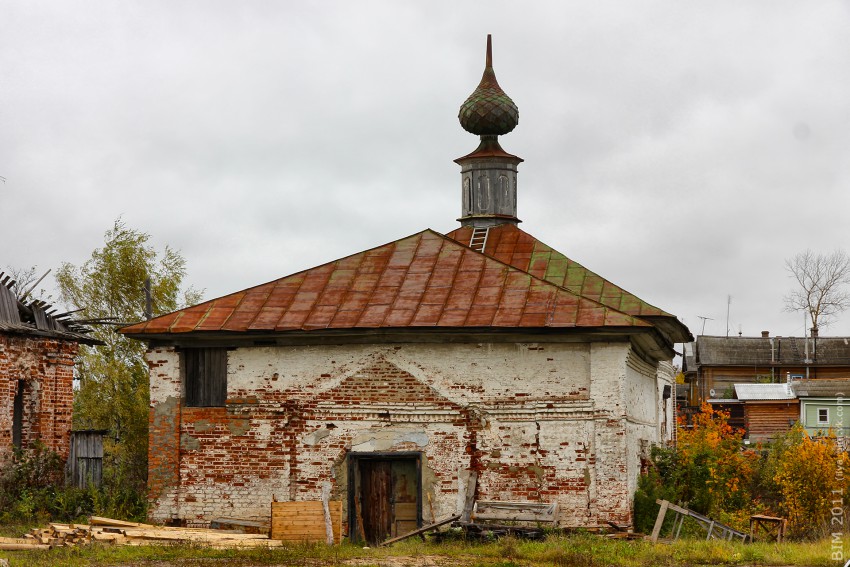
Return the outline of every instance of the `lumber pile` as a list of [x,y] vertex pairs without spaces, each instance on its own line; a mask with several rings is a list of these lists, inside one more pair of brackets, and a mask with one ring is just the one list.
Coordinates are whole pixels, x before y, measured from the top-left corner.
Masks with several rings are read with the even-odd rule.
[[53,547],[87,545],[96,542],[119,545],[154,545],[159,544],[194,543],[216,548],[255,547],[282,547],[283,542],[272,540],[265,534],[247,534],[236,531],[198,528],[165,527],[91,516],[89,524],[68,524],[52,523],[46,528],[35,528],[21,538],[0,538],[0,550],[49,549]]

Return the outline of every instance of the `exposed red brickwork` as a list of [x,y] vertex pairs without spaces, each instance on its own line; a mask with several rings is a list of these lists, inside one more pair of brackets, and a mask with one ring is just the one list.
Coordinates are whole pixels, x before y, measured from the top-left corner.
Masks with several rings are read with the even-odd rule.
[[22,425],[21,445],[23,449],[30,448],[36,440],[40,440],[48,448],[55,451],[64,459],[68,456],[73,402],[73,374],[74,358],[78,351],[78,343],[45,338],[10,335],[0,335],[0,462],[7,460],[12,454],[12,433],[14,400],[19,387],[23,386]]
[[[156,351],[151,353],[152,398],[149,476],[152,518],[204,522],[216,516],[267,517],[269,501],[315,500],[321,497],[323,483],[331,482],[332,498],[344,501],[344,522],[347,526],[349,454],[419,453],[422,459],[423,503],[430,494],[435,517],[454,513],[468,486],[469,473],[478,472],[477,499],[560,501],[563,525],[603,525],[608,520],[626,524],[631,523],[630,494],[627,480],[625,420],[602,409],[592,409],[587,388],[578,383],[564,386],[559,394],[539,401],[534,382],[515,382],[526,391],[492,397],[496,385],[471,382],[463,396],[475,395],[475,403],[458,402],[459,383],[442,390],[428,377],[414,375],[384,354],[372,354],[341,372],[321,363],[307,371],[289,356],[302,355],[298,349],[282,350],[282,365],[261,363],[250,371],[241,364],[233,365],[240,377],[229,374],[228,396],[225,407],[193,408],[181,404],[178,353],[171,351],[169,360],[158,361]],[[425,521],[431,513],[427,506],[423,508]]]
[[388,403],[406,405],[416,405],[429,404],[448,405],[455,409],[460,408],[410,374],[385,360],[381,359],[371,366],[345,379],[337,386],[315,397],[315,402],[333,402],[352,405]]
[[[153,501],[165,498],[169,490],[174,490],[179,484],[179,473],[180,451],[179,440],[180,418],[180,400],[179,395],[167,397],[156,404],[152,404],[149,414],[148,476],[149,498]],[[153,351],[149,354],[148,361],[152,390],[168,386],[179,391],[179,372],[174,372],[174,376],[169,376],[169,369],[165,361],[156,356],[159,351]],[[173,502],[176,507],[176,498]]]

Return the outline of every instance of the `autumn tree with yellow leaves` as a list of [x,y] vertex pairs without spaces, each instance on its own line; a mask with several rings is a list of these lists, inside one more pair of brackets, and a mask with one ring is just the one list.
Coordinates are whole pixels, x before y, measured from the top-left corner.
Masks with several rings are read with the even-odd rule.
[[748,531],[749,516],[756,514],[777,515],[788,518],[788,535],[799,539],[822,537],[830,533],[830,525],[844,520],[850,500],[850,474],[844,474],[850,463],[847,455],[838,445],[834,436],[811,438],[799,424],[767,443],[748,446],[743,443],[744,431],[728,425],[728,415],[705,404],[687,427],[680,422],[676,447],[656,448],[653,455],[653,467],[640,479],[638,492],[635,497],[635,521],[637,529],[647,529],[657,511],[656,498],[664,498],[685,506],[743,531]]

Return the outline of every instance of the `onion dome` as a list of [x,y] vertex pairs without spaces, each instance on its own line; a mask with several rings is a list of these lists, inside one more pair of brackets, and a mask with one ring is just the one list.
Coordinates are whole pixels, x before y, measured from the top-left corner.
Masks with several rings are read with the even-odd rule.
[[460,107],[459,120],[462,127],[470,133],[482,136],[504,135],[512,131],[518,124],[518,108],[511,99],[498,84],[492,65],[492,54],[491,37],[488,33],[487,39],[486,66],[480,84]]

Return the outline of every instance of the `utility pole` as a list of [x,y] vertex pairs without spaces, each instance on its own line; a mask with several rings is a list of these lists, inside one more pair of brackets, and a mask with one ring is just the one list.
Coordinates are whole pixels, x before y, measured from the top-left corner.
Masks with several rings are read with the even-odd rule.
[[152,319],[152,303],[151,282],[151,278],[146,278],[144,283],[145,303],[145,311],[144,313],[146,321]]

